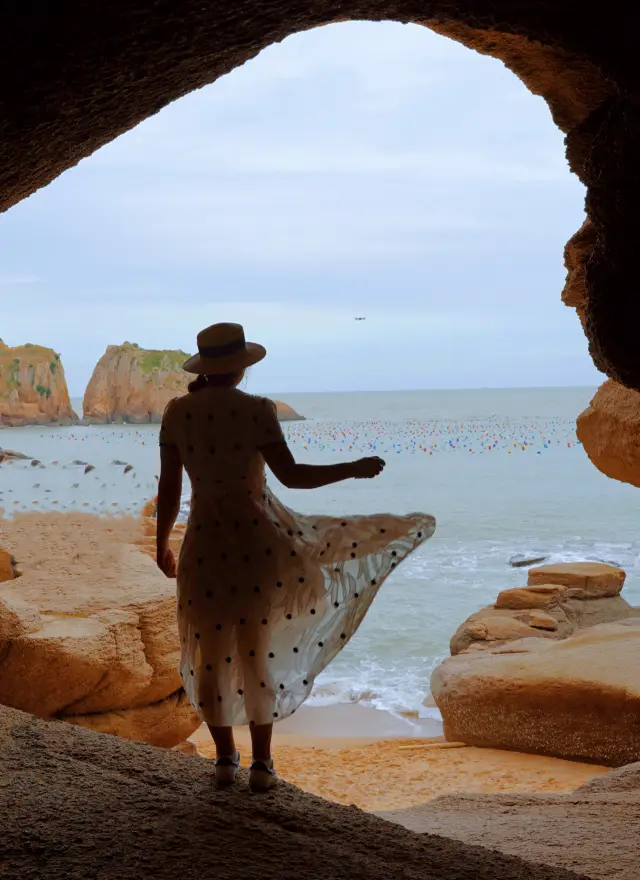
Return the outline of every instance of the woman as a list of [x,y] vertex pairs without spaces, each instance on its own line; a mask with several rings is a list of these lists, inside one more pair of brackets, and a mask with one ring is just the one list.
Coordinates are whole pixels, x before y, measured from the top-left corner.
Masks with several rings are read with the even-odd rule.
[[[252,789],[269,789],[276,780],[270,748],[273,722],[291,715],[309,695],[316,677],[354,634],[385,578],[402,559],[433,534],[436,520],[425,514],[329,517],[300,515],[281,504],[265,484],[265,462],[282,484],[291,489],[310,489],[353,478],[371,478],[381,474],[386,462],[375,456],[338,464],[319,466],[296,463],[287,445],[272,401],[237,390],[247,368],[265,358],[265,348],[245,340],[243,328],[236,324],[215,324],[198,334],[198,353],[184,364],[184,370],[198,375],[186,395],[168,403],[160,430],[161,464],[157,511],[157,564],[168,577],[177,577],[181,672],[186,694],[210,730],[216,746],[215,776],[220,783],[232,783],[240,763],[231,727],[249,724],[253,751],[250,778]],[[168,542],[179,511],[184,466],[192,486],[190,515],[177,567]]]

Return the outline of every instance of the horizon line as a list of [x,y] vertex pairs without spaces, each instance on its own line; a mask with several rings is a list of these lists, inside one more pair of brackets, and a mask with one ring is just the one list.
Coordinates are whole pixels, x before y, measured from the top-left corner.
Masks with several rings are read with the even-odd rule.
[[[598,384],[592,385],[542,385],[498,386],[448,387],[414,388],[379,389],[331,389],[319,391],[291,391],[257,392],[268,395],[283,395],[300,394],[304,395],[325,394],[386,394],[409,393],[438,392],[469,392],[492,391],[531,391],[536,390],[540,391],[557,390],[597,390]],[[84,397],[84,392],[80,394],[70,394],[70,399],[79,399]]]

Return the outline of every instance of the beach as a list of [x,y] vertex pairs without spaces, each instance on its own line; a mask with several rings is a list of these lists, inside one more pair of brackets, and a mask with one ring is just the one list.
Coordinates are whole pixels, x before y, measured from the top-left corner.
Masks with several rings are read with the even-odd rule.
[[[422,727],[421,736],[407,736],[409,725],[386,712],[354,705],[341,705],[327,708],[303,707],[296,716],[275,727],[273,752],[277,773],[284,779],[310,793],[344,805],[353,805],[369,812],[384,812],[419,805],[442,795],[461,793],[551,793],[570,792],[590,779],[609,772],[610,768],[535,755],[469,747],[456,743],[447,743],[442,736],[426,736],[427,727]],[[189,738],[203,758],[215,758],[212,740],[205,726]],[[243,765],[248,765],[250,756],[248,728],[235,731]]]
[[[428,690],[431,671],[449,653],[449,639],[466,616],[495,600],[498,591],[526,583],[526,571],[509,566],[510,555],[542,551],[550,562],[595,559],[620,563],[629,574],[625,590],[631,601],[640,594],[634,489],[609,481],[592,467],[574,437],[574,417],[590,396],[587,390],[542,389],[529,391],[290,396],[291,403],[311,420],[286,425],[286,434],[298,460],[327,463],[382,452],[389,464],[381,480],[297,494],[269,480],[281,500],[298,510],[321,513],[426,510],[438,517],[437,533],[388,579],[354,639],[318,678],[311,697],[296,715],[275,726],[274,749],[278,772],[286,780],[327,799],[373,811],[403,809],[454,792],[569,792],[606,768],[537,756],[443,744],[441,719]],[[116,647],[131,637],[135,650],[114,662],[114,673],[136,682],[143,659],[165,657],[153,672],[154,687],[169,704],[176,689],[177,663],[168,640],[174,637],[174,586],[130,555],[141,549],[153,557],[153,535],[142,536],[139,511],[155,493],[158,468],[157,425],[10,429],[2,433],[3,444],[34,457],[1,465],[0,505],[9,518],[0,523],[0,545],[14,554],[25,577],[18,581],[20,597],[37,602],[45,628],[75,621],[77,644],[61,645],[61,658],[77,658],[86,614],[96,647],[108,640],[102,615],[118,608]],[[115,679],[113,698],[100,689],[102,668],[91,666],[92,644],[82,642],[93,677],[78,693],[88,695],[106,730],[121,729],[123,705],[132,713],[128,733],[158,734],[135,715],[141,699],[131,696],[124,704]],[[163,628],[139,626],[145,645],[134,644],[138,631],[129,629],[121,609],[145,619],[162,599]],[[190,738],[204,758],[212,756],[211,739],[196,717]],[[237,733],[244,764],[251,757],[246,729]],[[143,710],[155,718],[153,701]],[[67,696],[60,694],[60,706],[66,711]],[[33,636],[34,650],[43,641]]]
[[[437,517],[437,532],[388,578],[354,638],[316,681],[309,703],[316,707],[355,703],[399,714],[409,712],[438,721],[438,713],[429,702],[430,672],[449,654],[449,640],[463,619],[492,602],[500,591],[526,583],[526,571],[509,565],[513,555],[543,555],[549,563],[596,560],[618,563],[628,574],[624,593],[633,604],[640,604],[640,546],[636,526],[636,489],[606,478],[591,465],[575,437],[575,417],[592,395],[591,389],[509,389],[470,391],[278,395],[309,419],[284,424],[285,434],[298,461],[326,465],[370,454],[381,454],[388,461],[384,474],[374,481],[352,481],[309,492],[287,490],[268,474],[269,485],[282,502],[301,513],[324,514],[424,511]],[[159,468],[157,425],[10,428],[2,432],[1,445],[23,451],[41,462],[34,466],[28,461],[1,464],[0,505],[8,513],[40,510],[136,516],[156,491]],[[185,479],[183,515],[188,511],[188,483]]]

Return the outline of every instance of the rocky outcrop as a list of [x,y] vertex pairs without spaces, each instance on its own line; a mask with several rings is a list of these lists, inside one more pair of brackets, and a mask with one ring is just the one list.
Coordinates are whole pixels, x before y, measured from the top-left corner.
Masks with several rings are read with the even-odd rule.
[[431,679],[432,694],[442,714],[446,739],[477,746],[535,753],[617,766],[640,760],[640,617],[583,629],[563,641],[534,638],[524,638],[479,652],[464,653],[444,661],[434,672]]
[[21,452],[0,447],[0,464],[4,461],[27,460],[32,457]]
[[522,638],[564,639],[583,627],[624,619],[635,614],[635,609],[619,595],[625,580],[625,572],[617,567],[599,563],[589,562],[540,566],[529,571],[528,586],[501,591],[494,604],[478,611],[464,621],[451,639],[450,650],[454,656],[465,651],[480,651],[497,647]]
[[[96,734],[71,725],[44,721],[0,705],[0,803],[2,810],[1,860],[9,869],[8,876],[33,880],[85,880],[99,876],[103,880],[173,880],[185,873],[192,877],[251,880],[263,875],[281,880],[384,880],[400,878],[411,880],[584,880],[577,873],[435,836],[420,836],[358,809],[331,803],[281,781],[269,797],[252,797],[248,790],[246,770],[241,770],[235,787],[220,790],[213,783],[211,761]],[[571,842],[571,827],[566,827],[566,839]]]
[[623,569],[600,563],[544,565],[529,571],[528,586],[501,591],[494,604],[470,616],[458,629],[451,640],[451,656],[435,669],[431,679],[432,696],[443,717],[446,738],[475,745],[533,752],[606,764],[621,764],[640,759],[640,636],[640,609],[635,609],[620,596],[625,578]]
[[[126,342],[120,346],[109,346],[95,368],[84,395],[83,408],[85,422],[96,424],[113,423],[128,423],[137,424],[161,422],[164,410],[169,400],[186,393],[188,384],[195,377],[182,370],[182,365],[189,355],[179,350],[145,350],[134,344]],[[304,419],[286,404],[276,401],[279,417],[282,421]]]
[[305,420],[305,416],[299,414],[289,405],[281,401],[275,400],[279,421],[290,421]]
[[77,416],[72,409],[60,356],[52,349],[30,343],[16,347],[9,347],[0,340],[0,427],[55,423],[69,424],[77,422]]
[[182,691],[179,673],[179,647],[176,619],[175,582],[164,578],[147,554],[131,544],[139,533],[139,526],[133,521],[103,521],[96,517],[51,514],[46,516],[19,516],[3,524],[7,542],[21,562],[21,580],[0,583],[0,703],[44,717],[55,717],[99,731],[160,746],[173,746],[185,740],[201,724]]
[[121,346],[109,345],[95,368],[85,392],[83,404],[83,419],[91,423],[160,423],[166,405],[172,398],[185,393],[189,377],[181,368],[189,354],[178,350],[145,350],[134,344],[126,342]]
[[637,440],[640,436],[640,392],[629,389],[611,380],[607,380],[600,387],[591,401],[589,407],[581,413],[577,420],[577,435],[592,463],[604,474],[614,479],[640,487],[640,444]]

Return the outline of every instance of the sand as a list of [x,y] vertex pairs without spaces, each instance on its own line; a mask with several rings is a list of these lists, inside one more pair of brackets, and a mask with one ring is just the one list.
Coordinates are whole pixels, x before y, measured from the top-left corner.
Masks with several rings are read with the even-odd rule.
[[[274,728],[274,756],[279,776],[304,790],[343,805],[354,805],[371,813],[409,808],[445,794],[472,793],[553,793],[570,792],[587,781],[608,772],[609,768],[539,756],[449,744],[441,737],[408,737],[403,730],[403,721],[377,710],[346,705],[324,709],[301,709],[294,724]],[[207,729],[203,726],[190,738],[203,757],[214,757],[214,749]],[[244,765],[248,763],[250,751],[247,729],[239,729],[237,739]],[[377,735],[376,725],[382,730],[393,730],[392,734]],[[335,735],[327,735],[332,727]]]
[[[307,791],[341,804],[354,805],[371,812],[405,809],[444,794],[472,793],[569,792],[590,779],[607,772],[607,768],[537,756],[458,746],[451,748],[443,743],[440,726],[436,720],[400,718],[384,712],[354,704],[319,708],[304,706],[295,716],[276,726],[274,749],[279,776]],[[110,602],[119,608],[135,589],[137,597],[145,586],[128,556],[123,577],[123,554],[129,541],[140,542],[143,533],[139,521],[116,518],[105,520],[90,515],[38,514],[33,513],[0,522],[0,546],[9,547],[25,570],[25,576],[14,582],[23,599],[37,601],[39,605],[76,608],[78,584],[92,583],[96,591],[85,602],[87,609]],[[207,728],[200,728],[192,739],[204,757],[214,756]],[[238,742],[246,763],[251,755],[247,729],[238,732]]]

